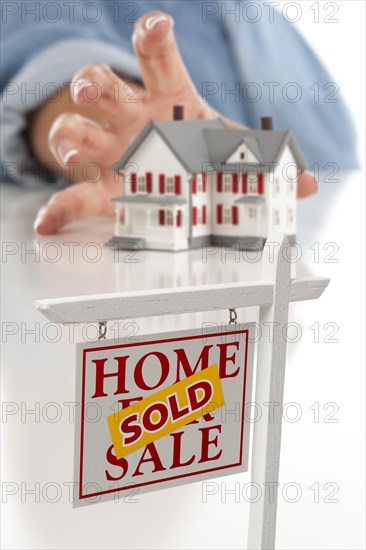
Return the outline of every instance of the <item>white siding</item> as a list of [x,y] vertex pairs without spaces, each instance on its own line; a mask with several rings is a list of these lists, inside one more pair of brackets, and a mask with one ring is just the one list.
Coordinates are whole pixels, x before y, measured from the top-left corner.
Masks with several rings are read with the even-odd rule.
[[[245,143],[241,143],[238,147],[233,153],[227,160],[226,162],[229,163],[238,163],[242,162],[251,163],[258,163],[258,160],[249,148]],[[241,157],[241,153],[244,153],[244,159],[242,158]]]
[[[225,191],[225,185],[222,186],[223,192],[217,191],[217,177],[215,174],[215,182],[213,186],[213,209],[212,230],[213,234],[220,236],[237,237],[260,237],[265,236],[263,228],[263,203],[242,203],[236,204],[235,201],[244,196],[242,190],[242,174],[239,172],[238,193],[229,192]],[[232,206],[238,206],[238,224],[229,223],[225,223],[225,208],[232,208]],[[217,205],[223,205],[223,215],[221,225],[217,221]],[[257,211],[257,219],[249,218],[249,208],[255,208]]]
[[[284,151],[279,164],[272,176],[273,181],[269,182],[268,205],[268,225],[267,232],[273,228],[284,232],[290,235],[296,234],[297,178],[297,171],[295,159],[288,145]],[[276,217],[279,217],[279,224],[276,223]]]
[[[137,172],[138,176],[145,176],[146,172],[152,172],[152,193],[136,193],[142,195],[161,199],[160,203],[141,204],[127,203],[122,205],[126,212],[126,224],[120,226],[119,234],[123,236],[138,236],[146,238],[146,248],[177,249],[186,248],[188,243],[189,229],[189,174],[185,169],[165,142],[153,128],[134,153],[128,163],[125,178],[125,189],[124,194],[136,196],[131,189],[131,172]],[[181,176],[180,193],[178,197],[186,200],[185,205],[171,206],[164,201],[165,195],[159,193],[159,174],[163,174],[167,177]],[[159,226],[159,213],[161,209],[167,210],[171,209],[174,217],[174,224],[170,226]],[[178,208],[182,210],[182,227],[176,227],[176,213]]]
[[137,167],[138,173],[143,175],[147,172],[153,172],[153,191],[151,196],[157,196],[162,197],[159,193],[159,182],[158,177],[161,172],[168,176],[180,175],[182,180],[181,191],[181,197],[188,198],[188,173],[178,160],[172,151],[156,131],[153,128],[133,154],[127,166],[131,163],[131,169],[128,168],[126,177],[125,194],[127,195],[131,193],[131,189],[128,175],[131,171],[135,171],[133,164]]
[[[212,231],[212,194],[213,174],[207,174],[206,179],[206,191],[204,192],[200,190],[202,181],[202,174],[197,174],[197,192],[192,195],[192,224],[193,222],[193,208],[197,208],[198,221],[197,225],[192,226],[192,237],[201,237],[207,235],[211,235]],[[202,219],[203,208],[206,204],[206,225],[199,221]]]

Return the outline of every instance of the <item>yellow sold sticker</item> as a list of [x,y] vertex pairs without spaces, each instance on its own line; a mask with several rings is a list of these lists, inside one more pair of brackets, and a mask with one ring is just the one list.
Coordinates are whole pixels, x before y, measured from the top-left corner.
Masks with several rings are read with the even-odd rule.
[[182,427],[210,412],[214,411],[224,405],[224,398],[217,363],[207,368],[194,374],[135,403],[107,417],[109,428],[117,460]]

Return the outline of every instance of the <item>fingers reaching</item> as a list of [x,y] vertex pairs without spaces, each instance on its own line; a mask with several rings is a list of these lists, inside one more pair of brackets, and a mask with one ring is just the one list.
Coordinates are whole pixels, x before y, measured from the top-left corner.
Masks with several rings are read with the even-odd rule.
[[80,183],[54,194],[48,203],[40,209],[34,224],[34,228],[37,233],[41,235],[46,235],[56,233],[64,226],[74,221],[91,216],[112,216],[114,213],[114,206],[111,200],[111,196],[105,187],[102,183]]

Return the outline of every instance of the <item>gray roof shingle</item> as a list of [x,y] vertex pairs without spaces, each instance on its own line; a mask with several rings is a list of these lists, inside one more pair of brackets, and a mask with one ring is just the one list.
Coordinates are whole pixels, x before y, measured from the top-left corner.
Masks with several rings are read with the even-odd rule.
[[270,164],[278,162],[287,144],[289,145],[295,157],[296,161],[303,170],[307,167],[307,163],[295,138],[291,131],[261,130],[235,130],[226,128],[218,130],[205,129],[204,132],[211,161],[216,162],[220,164],[225,162],[234,152],[243,141],[256,157],[261,164]]
[[132,160],[132,156],[151,130],[155,129],[189,173],[201,173],[203,164],[212,162],[224,165],[226,160],[230,157],[241,143],[244,141],[261,164],[265,163],[272,164],[278,162],[284,149],[288,143],[294,155],[296,161],[301,169],[307,169],[307,163],[295,138],[291,131],[245,130],[235,130],[227,128],[224,122],[220,118],[212,120],[151,121],[142,131],[114,167],[117,171],[123,170],[127,163]]

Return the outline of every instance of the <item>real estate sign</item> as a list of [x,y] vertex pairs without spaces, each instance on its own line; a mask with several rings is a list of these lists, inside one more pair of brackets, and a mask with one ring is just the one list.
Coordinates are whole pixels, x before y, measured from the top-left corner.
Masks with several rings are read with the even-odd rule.
[[132,340],[105,340],[90,344],[79,344],[77,351],[77,400],[81,400],[80,414],[76,425],[75,476],[80,487],[75,507],[123,496],[150,491],[248,470],[249,424],[246,419],[246,403],[250,403],[253,362],[253,342],[250,325],[235,324],[217,328],[211,332],[196,330],[141,336]]

